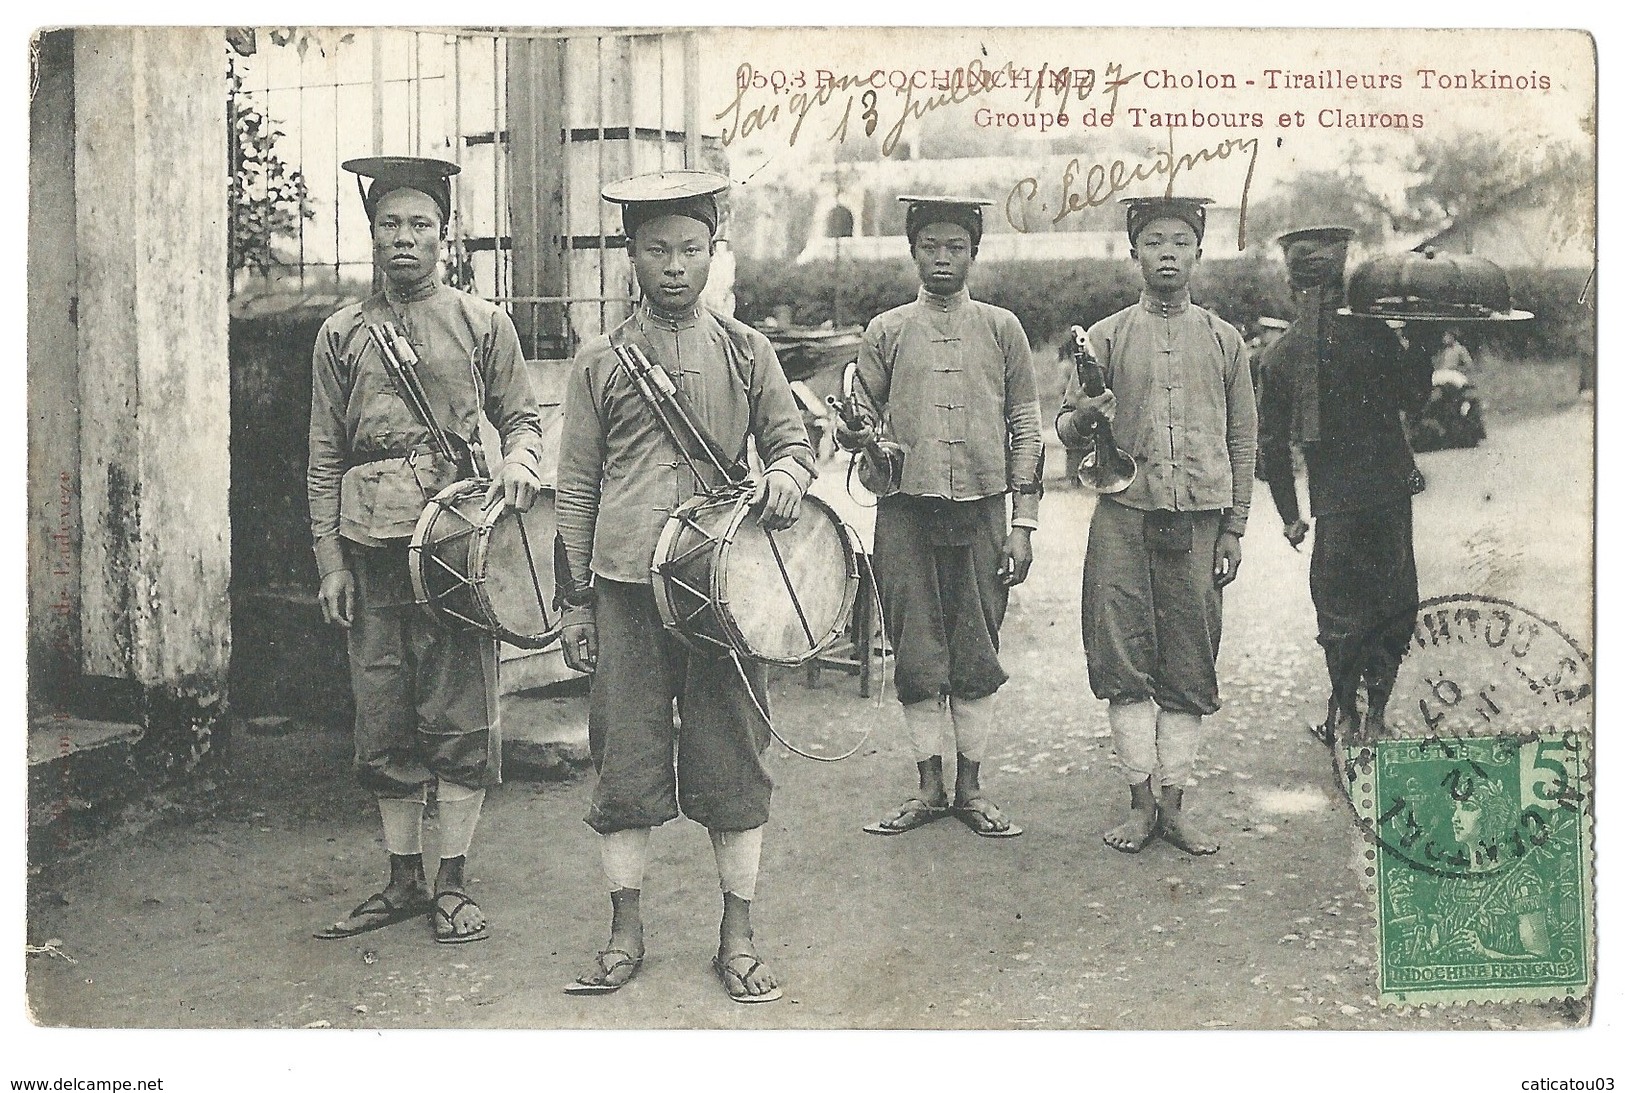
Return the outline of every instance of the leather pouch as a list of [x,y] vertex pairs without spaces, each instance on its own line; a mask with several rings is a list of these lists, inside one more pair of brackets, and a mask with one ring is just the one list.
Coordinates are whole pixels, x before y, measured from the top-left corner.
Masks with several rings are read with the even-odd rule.
[[1192,550],[1194,535],[1194,522],[1192,514],[1185,512],[1155,510],[1145,514],[1145,537],[1148,548],[1155,553],[1176,554],[1188,553]]

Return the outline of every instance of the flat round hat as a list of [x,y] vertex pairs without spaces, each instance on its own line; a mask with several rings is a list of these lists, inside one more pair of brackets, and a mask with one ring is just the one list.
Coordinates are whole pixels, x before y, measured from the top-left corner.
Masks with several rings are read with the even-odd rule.
[[653,203],[679,200],[713,195],[727,190],[731,184],[729,179],[713,172],[693,170],[676,170],[647,173],[623,178],[605,185],[601,192],[603,199],[620,204]]
[[[357,175],[363,204],[370,220],[375,215],[377,204],[384,195],[397,189],[414,189],[429,195],[440,209],[443,223],[450,218],[450,178],[460,173],[460,166],[452,162],[426,157],[393,156],[351,158],[341,164],[342,169]],[[361,179],[371,179],[371,183],[363,184]]]
[[727,177],[707,171],[679,170],[648,173],[624,178],[608,184],[600,191],[603,198],[622,207],[623,232],[630,240],[644,224],[663,216],[674,215],[687,217],[704,223],[713,237],[720,221],[716,195],[727,190],[731,184]]
[[899,195],[897,200],[908,205],[905,217],[905,234],[912,246],[920,232],[928,225],[934,223],[951,223],[964,227],[970,235],[973,246],[979,246],[983,231],[983,218],[982,207],[994,204],[991,200],[978,198],[947,195]]

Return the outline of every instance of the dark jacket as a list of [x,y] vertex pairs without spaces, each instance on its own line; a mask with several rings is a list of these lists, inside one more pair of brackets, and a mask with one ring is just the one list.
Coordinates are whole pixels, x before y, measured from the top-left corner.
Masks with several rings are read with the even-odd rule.
[[[1401,501],[1410,496],[1409,477],[1415,463],[1403,432],[1400,411],[1414,412],[1425,403],[1431,384],[1431,365],[1425,353],[1406,345],[1384,322],[1323,313],[1318,350],[1319,442],[1302,444],[1308,473],[1311,515],[1316,516],[1360,510]],[[1305,350],[1299,322],[1263,354],[1259,449],[1263,474],[1284,524],[1300,519],[1291,458],[1291,445],[1303,439],[1294,435],[1294,354]]]

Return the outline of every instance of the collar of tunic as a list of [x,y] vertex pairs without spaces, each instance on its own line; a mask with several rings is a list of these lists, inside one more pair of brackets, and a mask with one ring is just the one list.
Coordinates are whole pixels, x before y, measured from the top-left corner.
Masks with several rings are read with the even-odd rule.
[[970,299],[968,288],[964,287],[952,294],[946,296],[933,293],[922,286],[919,291],[917,298],[918,302],[933,310],[946,313],[956,311],[963,307]]
[[635,317],[640,325],[653,327],[670,332],[689,329],[697,325],[700,313],[699,305],[677,316],[667,316],[658,311],[645,299],[640,304]]
[[383,292],[387,302],[396,306],[406,303],[420,302],[428,299],[437,294],[444,286],[436,279],[431,277],[410,292],[404,293],[400,292],[393,283],[386,279]]
[[1152,314],[1160,317],[1167,318],[1182,314],[1187,311],[1191,304],[1191,298],[1188,290],[1182,290],[1178,296],[1168,301],[1152,295],[1149,291],[1142,291],[1140,303],[1143,308]]

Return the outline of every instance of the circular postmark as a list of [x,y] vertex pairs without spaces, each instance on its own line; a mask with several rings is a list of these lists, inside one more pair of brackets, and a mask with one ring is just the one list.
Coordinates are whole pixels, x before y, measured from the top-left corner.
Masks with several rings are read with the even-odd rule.
[[1431,598],[1420,605],[1406,635],[1409,614],[1374,628],[1361,645],[1368,678],[1385,662],[1397,668],[1384,719],[1357,738],[1338,741],[1333,751],[1340,781],[1369,844],[1367,876],[1374,875],[1379,854],[1439,878],[1483,878],[1534,867],[1574,840],[1583,825],[1592,787],[1593,683],[1591,658],[1558,626],[1511,602],[1471,593]]

